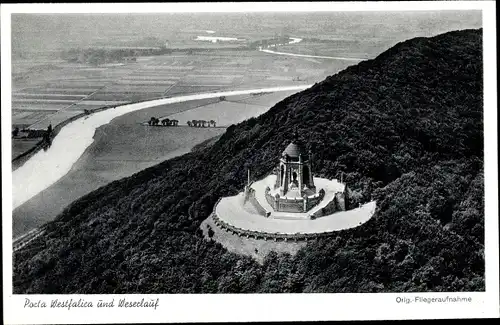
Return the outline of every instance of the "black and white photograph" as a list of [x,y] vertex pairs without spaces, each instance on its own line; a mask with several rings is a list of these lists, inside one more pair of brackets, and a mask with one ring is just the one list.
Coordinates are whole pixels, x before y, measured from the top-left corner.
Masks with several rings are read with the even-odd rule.
[[498,206],[495,2],[435,2],[265,3],[46,4],[2,5],[2,187],[4,299],[10,306],[8,323],[79,323],[108,314],[102,322],[308,320],[424,318],[433,318],[476,317],[498,317]]

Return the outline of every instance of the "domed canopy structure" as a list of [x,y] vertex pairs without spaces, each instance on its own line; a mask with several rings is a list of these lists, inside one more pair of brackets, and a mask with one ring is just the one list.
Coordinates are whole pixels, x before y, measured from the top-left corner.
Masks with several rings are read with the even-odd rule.
[[286,148],[283,152],[283,155],[287,155],[290,159],[291,158],[295,160],[298,160],[299,156],[302,156],[304,159],[307,155],[307,154],[301,144],[296,141],[292,141]]

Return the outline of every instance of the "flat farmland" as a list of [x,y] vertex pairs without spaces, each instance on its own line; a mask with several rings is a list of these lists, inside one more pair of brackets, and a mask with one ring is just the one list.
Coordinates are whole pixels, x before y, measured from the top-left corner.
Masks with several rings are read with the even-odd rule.
[[[27,111],[29,112],[24,112],[28,114],[24,114],[23,113],[22,118],[26,119],[30,119],[34,120],[38,119],[42,119],[49,115],[50,115],[56,112],[57,111]],[[17,115],[16,116],[17,118]]]
[[216,121],[217,125],[227,127],[233,124],[239,123],[247,119],[261,115],[278,102],[292,94],[294,92],[276,92],[278,93],[251,95],[229,96],[224,100],[197,106],[175,114],[171,114],[167,116],[162,115],[162,118],[167,117],[171,119],[177,119],[180,125],[187,125],[187,121],[196,120],[212,120]]
[[89,106],[95,106],[100,107],[104,106],[117,105],[124,104],[128,102],[129,101],[124,100],[120,101],[114,100],[85,100],[78,102],[78,105]]
[[57,111],[66,107],[67,107],[68,104],[63,103],[45,102],[22,102],[14,101],[13,100],[12,105],[14,112],[21,111],[31,111],[35,112],[40,111]]
[[148,93],[152,93],[165,92],[170,86],[159,85],[161,86],[155,85],[131,85],[117,84],[113,84],[98,92],[101,93],[112,93],[117,92],[115,93],[126,92],[124,93],[131,92],[138,92],[147,94]]
[[[95,140],[95,144],[90,150],[94,160],[107,161],[124,161],[145,162],[157,163],[164,160],[167,153],[181,151],[186,153],[190,151],[193,143],[198,143],[223,133],[225,129],[219,129],[213,128],[209,130],[205,130],[193,129],[185,127],[151,127],[138,124],[122,124],[119,120],[114,123],[105,126],[100,133],[96,133]],[[122,172],[130,175],[140,170],[132,168]],[[109,174],[115,171],[108,170]]]
[[103,106],[102,104],[96,103],[87,102],[85,103],[82,101],[75,103],[72,105],[67,107],[63,110],[58,111],[58,113],[76,111],[80,112],[84,112],[84,110],[90,110],[97,109]]
[[155,79],[152,80],[148,79],[122,79],[116,82],[119,84],[127,85],[148,86],[148,85],[155,86],[159,86],[157,85],[166,86],[164,87],[169,86],[176,83],[177,80],[171,80],[165,79],[161,80]]
[[[17,112],[15,113],[20,112],[23,114],[17,114],[12,116],[12,125],[16,126],[29,127],[34,124],[40,122],[44,120],[49,116],[50,116],[58,111],[51,111],[35,112],[31,111],[27,112],[23,111],[16,111]],[[46,127],[43,128],[46,129]]]
[[95,88],[90,89],[86,88],[62,88],[54,87],[56,88],[49,87],[44,88],[27,88],[14,94],[15,95],[19,93],[39,94],[58,95],[69,95],[74,96],[81,95],[85,96],[100,88]]
[[69,100],[79,100],[85,97],[86,95],[64,94],[54,94],[46,93],[48,94],[32,93],[17,93],[13,95],[13,100],[22,99],[31,99],[38,100],[36,99],[49,100],[56,100],[60,99]]
[[31,138],[29,139],[13,139],[12,142],[12,159],[25,152],[31,148],[38,143],[41,139],[42,138]]
[[153,98],[162,97],[165,92],[119,92],[101,91],[103,92],[98,92],[89,97],[88,100],[95,101],[112,101],[116,100],[137,101],[149,99]]
[[46,129],[50,125],[55,126],[60,123],[83,112],[83,110],[61,110],[47,115],[43,118],[37,119],[36,122],[31,123],[30,127],[34,129]]
[[275,80],[268,78],[259,78],[255,77],[253,78],[249,78],[240,84],[239,85],[235,85],[234,89],[237,90],[248,89],[271,88],[285,86],[297,86],[311,84],[311,81],[305,80],[298,81],[294,81],[292,77],[289,79],[279,80]]
[[72,88],[76,88],[92,90],[98,89],[106,86],[106,79],[104,79],[99,82],[88,80],[60,80],[56,83],[57,82],[51,83],[47,86],[49,87],[53,87]]
[[213,92],[225,89],[225,87],[218,85],[198,85],[194,86],[188,85],[174,85],[173,87],[166,92],[167,97],[177,96],[191,94],[210,92]]
[[165,81],[175,82],[179,80],[181,78],[179,77],[175,77],[170,74],[166,73],[152,73],[148,75],[144,74],[136,74],[122,78],[122,80],[131,80],[139,82],[142,81],[156,81],[160,82]]
[[80,97],[78,98],[73,100],[67,99],[51,99],[31,98],[13,98],[12,102],[15,103],[25,103],[26,105],[31,104],[36,104],[34,105],[41,104],[47,104],[45,105],[56,104],[68,105],[70,104],[81,99]]
[[255,116],[257,116],[265,112],[268,108],[263,106],[232,102],[223,101],[223,102],[216,103],[172,115],[168,118],[179,120],[179,125],[187,125],[187,121],[196,120],[215,120],[218,126],[229,126]]
[[12,118],[15,119],[21,119],[26,117],[33,113],[31,112],[33,111],[25,111],[17,110],[12,113]]

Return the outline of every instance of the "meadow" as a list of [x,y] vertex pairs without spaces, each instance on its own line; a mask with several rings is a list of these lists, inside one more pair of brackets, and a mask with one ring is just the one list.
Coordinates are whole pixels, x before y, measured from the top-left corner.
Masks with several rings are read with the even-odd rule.
[[17,139],[13,140],[12,151],[12,158],[14,158],[19,155],[28,150],[37,144],[40,140],[40,138],[35,138],[33,139]]

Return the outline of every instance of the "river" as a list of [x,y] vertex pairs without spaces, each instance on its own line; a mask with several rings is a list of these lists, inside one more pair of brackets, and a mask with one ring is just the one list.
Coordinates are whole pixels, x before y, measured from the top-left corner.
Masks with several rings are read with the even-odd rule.
[[268,93],[286,91],[300,91],[312,86],[310,85],[302,85],[298,86],[291,86],[255,89],[206,93],[153,100],[132,104],[123,105],[93,114],[70,123],[63,127],[54,139],[50,148],[46,151],[40,150],[21,166],[12,173],[12,183],[13,209],[18,207],[57,181],[69,172],[71,168],[93,142],[93,138],[97,128],[108,123],[114,118],[132,112],[161,105],[218,97],[262,93]]

